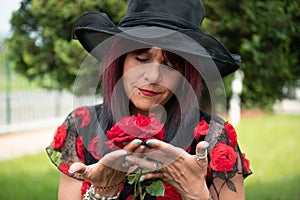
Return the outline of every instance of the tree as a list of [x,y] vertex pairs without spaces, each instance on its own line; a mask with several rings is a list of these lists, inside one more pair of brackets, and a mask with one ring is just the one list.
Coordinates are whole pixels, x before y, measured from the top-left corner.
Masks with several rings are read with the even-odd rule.
[[[248,108],[251,107],[270,108],[276,100],[289,97],[289,94],[285,92],[284,88],[290,89],[294,87],[300,76],[299,57],[300,59],[300,11],[300,6],[297,0],[284,1],[280,0],[240,1],[226,0],[217,0],[215,1],[204,1],[206,5],[208,17],[204,24],[204,29],[220,37],[232,52],[239,52],[242,57],[242,69],[245,75],[243,92],[242,97],[243,106]],[[231,80],[229,76],[227,83]]]
[[[206,8],[207,17],[203,22],[202,30],[218,37],[231,52],[241,54],[243,60],[242,66],[245,76],[242,98],[243,106],[248,108],[253,107],[270,108],[276,100],[289,96],[282,88],[293,88],[300,74],[299,60],[300,48],[300,24],[300,6],[297,0],[261,0],[251,1],[243,0],[239,1],[233,0],[203,0]],[[116,24],[125,13],[128,0],[53,0],[49,1],[29,0],[23,0],[19,9],[13,15],[11,22],[13,29],[13,36],[7,40],[10,59],[14,62],[16,71],[36,81],[42,86],[48,88],[72,90],[72,86],[76,76],[78,68],[87,55],[78,42],[71,39],[71,26],[78,16],[87,11],[101,11],[107,13]],[[233,76],[229,76],[224,79],[230,97],[230,83]]]
[[35,81],[44,88],[55,89],[67,89],[72,90],[72,86],[77,74],[77,70],[83,60],[87,54],[77,41],[72,40],[71,35],[71,28],[74,21],[85,12],[92,11],[98,11],[107,13],[114,22],[118,22],[121,16],[125,15],[127,0],[53,0],[49,1],[31,0],[23,0],[19,9],[13,13],[11,21],[13,30],[13,34],[7,41],[7,45],[9,49],[9,59],[13,61],[15,70],[24,75],[29,79]]

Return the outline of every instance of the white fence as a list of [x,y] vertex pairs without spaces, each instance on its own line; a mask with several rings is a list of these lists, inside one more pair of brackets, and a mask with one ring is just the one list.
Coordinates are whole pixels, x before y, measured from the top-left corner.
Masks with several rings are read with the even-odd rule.
[[[67,92],[52,91],[39,89],[40,90],[22,91],[12,91],[8,93],[4,92],[0,92],[0,134],[5,133],[22,130],[23,129],[31,129],[35,128],[48,126],[61,123],[66,116],[71,111],[76,107],[83,105],[91,105],[91,102],[96,100],[90,97],[78,98]],[[102,101],[101,99],[96,103],[100,103]]]

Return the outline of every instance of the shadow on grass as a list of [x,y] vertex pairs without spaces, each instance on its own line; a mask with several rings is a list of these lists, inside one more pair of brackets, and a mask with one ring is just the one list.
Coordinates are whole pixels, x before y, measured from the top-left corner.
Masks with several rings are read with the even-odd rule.
[[299,200],[300,198],[300,174],[296,174],[293,176],[283,178],[279,178],[271,182],[265,181],[267,182],[258,181],[247,184],[247,178],[246,181],[246,199],[249,200]]

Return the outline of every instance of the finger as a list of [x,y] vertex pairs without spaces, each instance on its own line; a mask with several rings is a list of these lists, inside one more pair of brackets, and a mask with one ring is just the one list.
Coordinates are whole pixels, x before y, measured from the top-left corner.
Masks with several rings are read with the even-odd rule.
[[163,173],[157,172],[159,173],[151,173],[145,174],[140,177],[139,182],[142,182],[149,179],[154,179],[158,178],[162,179],[163,177]]
[[156,139],[151,139],[146,142],[146,146],[147,145],[152,148],[149,148],[151,149],[146,148],[146,152],[147,152],[146,156],[155,160],[157,160],[163,162],[166,164],[172,162],[176,160],[181,156],[186,154],[186,153],[183,149],[176,147],[172,145]]
[[202,141],[198,143],[196,147],[196,159],[199,160],[197,161],[202,160],[207,158],[207,150],[209,146],[209,143],[205,141]]
[[133,154],[136,156],[140,157],[144,156],[145,148],[145,146],[143,145],[141,145],[135,149],[132,153]]
[[126,162],[130,163],[131,165],[135,165],[141,168],[145,168],[153,170],[152,169],[154,168],[154,164],[153,164],[154,162],[132,155],[128,155],[130,156],[126,156]]
[[126,145],[123,149],[124,150],[128,152],[134,152],[142,143],[143,142],[139,139],[135,139],[133,140]]
[[112,168],[116,168],[114,166],[118,165],[119,163],[124,162],[124,159],[127,154],[128,156],[128,153],[124,150],[121,149],[121,150],[114,151],[105,155],[103,158],[101,158],[99,162],[100,162],[105,165]]
[[156,149],[161,150],[163,152],[167,154],[171,154],[172,155],[177,154],[177,155],[181,154],[184,150],[180,148],[176,147],[171,144],[164,142],[160,140],[155,139],[151,139],[147,141],[146,144],[147,145],[153,149],[151,150]]
[[68,170],[70,174],[78,173],[84,175],[87,173],[87,169],[88,169],[86,165],[82,163],[78,162],[75,163],[74,163],[70,166],[69,170]]
[[109,153],[103,157],[100,161],[103,164],[108,167],[115,169],[119,171],[127,171],[129,167],[127,167],[127,165],[130,166],[126,163],[125,162],[125,157],[128,155],[132,154],[133,152],[139,154],[137,155],[141,155],[141,154],[144,149],[141,145],[142,141],[138,139],[134,139],[134,140],[128,143],[123,149],[119,150]]

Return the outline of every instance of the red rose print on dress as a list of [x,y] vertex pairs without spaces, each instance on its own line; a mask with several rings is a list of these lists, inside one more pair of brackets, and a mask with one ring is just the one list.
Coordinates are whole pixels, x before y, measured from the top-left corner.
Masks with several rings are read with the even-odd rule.
[[204,136],[208,133],[209,129],[209,127],[207,123],[203,118],[194,129],[194,138],[197,140],[199,140],[200,136]]
[[83,163],[85,163],[84,150],[84,146],[82,142],[82,136],[80,136],[76,138],[76,149],[78,157],[82,160]]
[[90,190],[90,185],[91,185],[90,181],[86,180],[85,180],[82,182],[81,193],[83,196],[89,188]]
[[229,146],[222,142],[221,142],[218,144],[211,150],[210,155],[211,160],[209,164],[212,169],[212,170],[220,172],[227,172],[232,171],[236,162],[238,156],[237,155],[237,154],[231,146]]
[[70,167],[67,163],[63,163],[59,165],[58,168],[59,170],[69,176],[70,176],[70,174],[68,170],[69,170]]
[[129,142],[136,138],[141,140],[145,142],[145,141],[149,139],[154,138],[161,140],[165,139],[164,138],[164,124],[160,123],[160,121],[152,115],[149,115],[148,117],[138,114],[138,116],[125,116],[119,121],[108,131],[107,131],[106,135],[110,140],[104,143],[108,148],[112,150],[117,150],[118,148],[122,148]]
[[92,155],[95,159],[100,160],[103,156],[101,152],[100,151],[100,140],[98,136],[95,136],[90,142],[87,149]]
[[66,127],[64,123],[63,125],[59,126],[56,131],[54,137],[53,142],[52,140],[51,146],[55,149],[60,150],[62,147],[65,141],[66,137]]
[[236,132],[234,128],[230,123],[226,122],[225,124],[225,128],[227,132],[229,141],[231,146],[231,147],[235,148],[237,144],[237,136]]
[[242,154],[242,160],[244,168],[245,166],[246,174],[249,174],[251,172],[250,167],[250,162],[246,157],[245,153]]
[[88,125],[89,125],[90,121],[90,112],[88,108],[84,107],[79,107],[81,108],[76,109],[73,114],[75,118],[76,117],[78,116],[81,120],[81,128],[83,128]]

